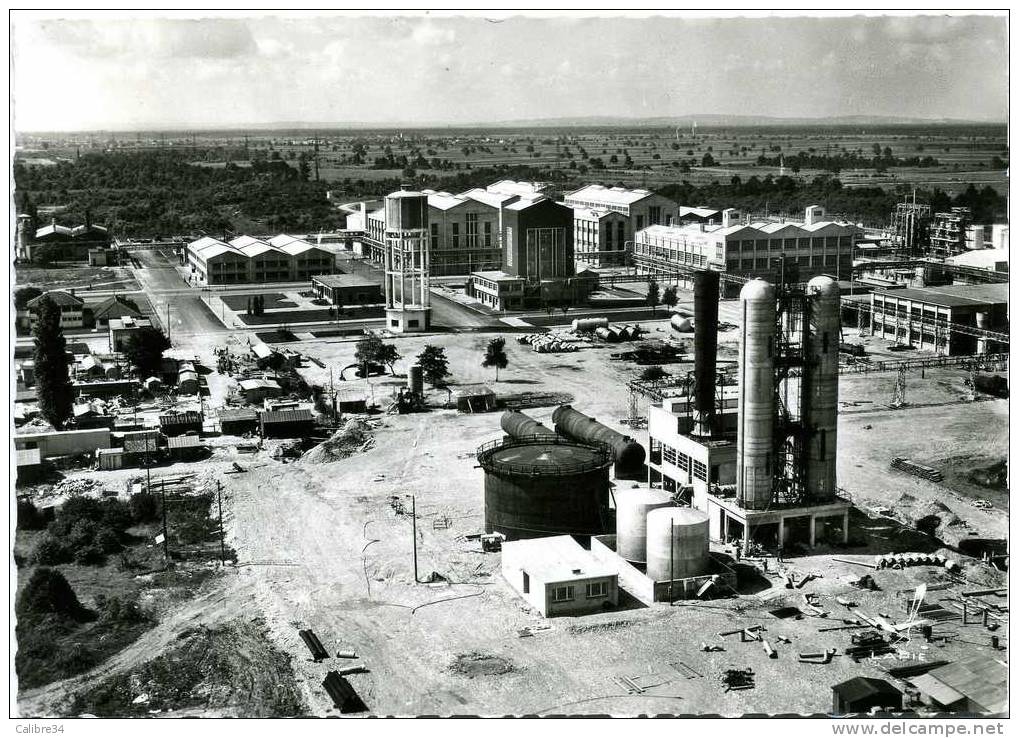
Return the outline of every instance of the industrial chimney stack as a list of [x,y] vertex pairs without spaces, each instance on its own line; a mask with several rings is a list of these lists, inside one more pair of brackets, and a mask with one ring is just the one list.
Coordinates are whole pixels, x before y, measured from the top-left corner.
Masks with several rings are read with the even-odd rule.
[[694,349],[695,353],[694,376],[694,434],[700,436],[711,436],[716,428],[716,404],[715,399],[719,286],[719,274],[713,270],[697,271],[694,276]]

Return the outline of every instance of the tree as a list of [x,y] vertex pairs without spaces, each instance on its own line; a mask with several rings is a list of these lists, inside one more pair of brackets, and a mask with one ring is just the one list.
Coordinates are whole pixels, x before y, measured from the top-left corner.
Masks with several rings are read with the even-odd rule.
[[33,572],[19,598],[19,611],[23,613],[44,614],[54,614],[68,616],[76,620],[85,620],[89,612],[81,604],[71,586],[60,572],[46,567],[40,567]]
[[495,367],[496,371],[496,382],[499,378],[499,369],[505,369],[508,365],[508,358],[505,351],[505,338],[498,337],[490,340],[487,345],[486,352],[482,365],[484,367]]
[[417,356],[417,362],[422,368],[424,378],[435,388],[443,384],[445,378],[448,374],[448,361],[443,348],[430,345],[426,345],[421,353]]
[[246,314],[249,316],[253,315],[252,314],[252,298],[249,296],[247,300]]
[[273,370],[274,376],[278,376],[279,371],[285,367],[287,362],[286,357],[278,351],[272,351],[268,357],[264,361],[266,367]]
[[42,290],[36,287],[25,287],[15,291],[14,296],[15,308],[20,311],[27,310],[27,305],[30,301],[43,294]]
[[375,335],[368,335],[357,342],[355,352],[355,360],[362,368],[362,373],[364,377],[368,376],[369,365],[373,363],[379,363],[383,344],[382,339]]
[[61,250],[59,246],[55,244],[39,244],[32,247],[32,261],[41,266],[48,266],[59,258]]
[[653,315],[656,307],[660,302],[660,289],[657,281],[651,280],[648,284],[646,296],[647,303],[652,309]]
[[643,381],[654,383],[660,382],[669,376],[671,376],[659,366],[649,366],[641,373],[640,378]]
[[124,344],[123,352],[130,362],[143,376],[151,376],[159,373],[162,363],[163,354],[165,350],[171,347],[171,343],[162,332],[157,329],[147,326],[140,329],[127,338]]
[[678,303],[677,291],[675,286],[669,286],[664,289],[661,298],[661,303],[671,309],[673,307]]
[[37,319],[33,332],[35,343],[34,357],[35,361],[35,372],[40,410],[43,416],[58,430],[62,429],[65,422],[72,416],[73,390],[69,377],[69,368],[70,360],[67,355],[66,344],[60,323],[60,309],[49,296],[41,298],[36,311]]
[[705,153],[702,158],[701,167],[713,167],[716,163],[713,157],[710,153]]
[[377,361],[388,366],[391,374],[395,374],[394,366],[396,362],[402,358],[398,352],[394,344],[390,344],[382,343],[377,354]]

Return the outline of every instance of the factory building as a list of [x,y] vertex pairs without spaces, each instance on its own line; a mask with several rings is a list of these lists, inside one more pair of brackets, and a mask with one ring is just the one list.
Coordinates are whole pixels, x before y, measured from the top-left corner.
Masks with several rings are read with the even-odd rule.
[[123,352],[128,339],[142,331],[153,327],[151,319],[146,317],[136,318],[125,316],[126,317],[110,319],[108,323],[109,345],[111,351],[118,352]]
[[334,254],[329,250],[292,236],[281,234],[266,241],[246,235],[238,236],[227,243],[207,236],[187,245],[186,260],[193,278],[200,284],[210,285],[305,281],[316,275],[336,272]]
[[[718,278],[711,270],[695,274],[695,365],[682,398],[665,398],[649,408],[650,461],[649,481],[706,513],[712,539],[755,541],[774,548],[796,543],[813,546],[820,540],[847,541],[849,503],[839,495],[836,483],[838,360],[840,301],[837,282],[828,277],[814,277],[802,291],[795,284],[777,288],[764,280],[750,280],[740,294],[741,328],[735,408],[732,393],[716,369]],[[783,407],[777,407],[777,396],[784,397]]]
[[575,257],[577,262],[594,266],[602,266],[621,265],[625,263],[626,230],[629,218],[621,213],[604,208],[574,207],[574,233]]
[[312,276],[311,288],[319,298],[325,299],[335,306],[340,307],[344,306],[378,304],[384,301],[384,297],[381,285],[364,277],[351,274],[336,273]]
[[38,310],[43,300],[48,299],[56,305],[60,313],[60,326],[64,329],[84,327],[84,301],[75,295],[74,291],[52,290],[30,300],[27,304],[30,328],[34,328],[37,318]]
[[818,206],[809,206],[802,222],[760,222],[741,224],[739,212],[732,209],[724,210],[719,225],[693,224],[678,226],[652,226],[638,232],[634,237],[633,261],[642,274],[705,269],[773,280],[780,278],[776,261],[782,255],[787,272],[795,269],[801,281],[824,273],[839,278],[851,274],[855,240],[859,237],[860,229],[851,224],[824,220],[824,210]]
[[466,292],[496,310],[536,307],[546,303],[573,304],[583,301],[595,283],[589,278],[575,279],[573,209],[539,196],[534,198],[520,198],[504,206],[501,211],[503,258],[501,270],[473,272]]
[[569,534],[507,543],[502,545],[502,573],[507,582],[533,607],[546,617],[589,614],[614,606],[618,603],[618,578],[616,572],[582,547]]
[[21,260],[31,260],[37,247],[45,245],[51,247],[49,257],[53,261],[88,261],[90,251],[106,251],[110,248],[111,240],[108,230],[104,227],[93,224],[88,213],[86,213],[86,223],[71,227],[57,224],[55,219],[48,225],[37,229],[29,237],[29,226],[30,218],[26,216],[19,216],[16,249],[17,258]]
[[630,189],[592,184],[565,194],[562,202],[572,208],[582,208],[611,211],[625,216],[624,241],[633,239],[635,233],[647,227],[655,225],[671,226],[678,223],[680,206],[669,199],[645,189]]
[[949,330],[950,323],[1003,332],[1008,331],[1008,285],[1003,283],[992,284],[940,286],[923,288],[905,288],[876,290],[870,294],[872,328],[873,334],[895,342],[947,356],[953,355],[1007,351],[1007,345]]

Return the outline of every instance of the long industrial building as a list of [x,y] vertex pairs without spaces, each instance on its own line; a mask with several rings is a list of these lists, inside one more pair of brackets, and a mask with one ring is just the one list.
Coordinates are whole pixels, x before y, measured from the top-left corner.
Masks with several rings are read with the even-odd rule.
[[248,235],[239,236],[227,242],[207,236],[187,245],[186,258],[193,280],[205,285],[308,281],[312,276],[336,272],[335,256],[332,251],[291,236],[280,234],[265,241]]
[[809,206],[802,222],[766,222],[742,223],[739,212],[733,209],[723,211],[720,225],[710,225],[701,223],[678,226],[652,226],[638,232],[634,238],[634,263],[642,273],[668,273],[676,271],[707,269],[754,278],[779,279],[777,259],[783,255],[786,270],[795,269],[801,281],[823,274],[846,279],[851,273],[855,241],[862,231],[854,224],[825,220],[821,206]]
[[678,222],[680,206],[676,203],[647,189],[630,189],[592,184],[565,194],[563,203],[575,210],[576,226],[575,230],[576,258],[580,262],[596,266],[602,266],[622,263],[626,242],[634,239],[634,234],[646,227],[656,225],[671,226]]

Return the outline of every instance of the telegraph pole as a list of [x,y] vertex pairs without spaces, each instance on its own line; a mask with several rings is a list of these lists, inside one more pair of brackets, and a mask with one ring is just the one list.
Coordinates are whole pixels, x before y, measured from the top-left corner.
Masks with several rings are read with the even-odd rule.
[[165,478],[160,480],[161,482],[161,497],[162,519],[164,559],[167,564],[169,563],[168,532],[167,523],[167,514],[165,490]]
[[413,544],[413,563],[415,583],[419,583],[418,570],[417,542],[416,527],[416,496],[412,495],[412,522]]
[[222,495],[222,483],[217,479],[217,497],[219,517],[220,538],[221,560],[221,565],[225,565],[225,534],[223,524]]
[[166,322],[167,340],[170,341],[171,337],[170,314],[170,306],[169,301],[167,301],[166,308]]

